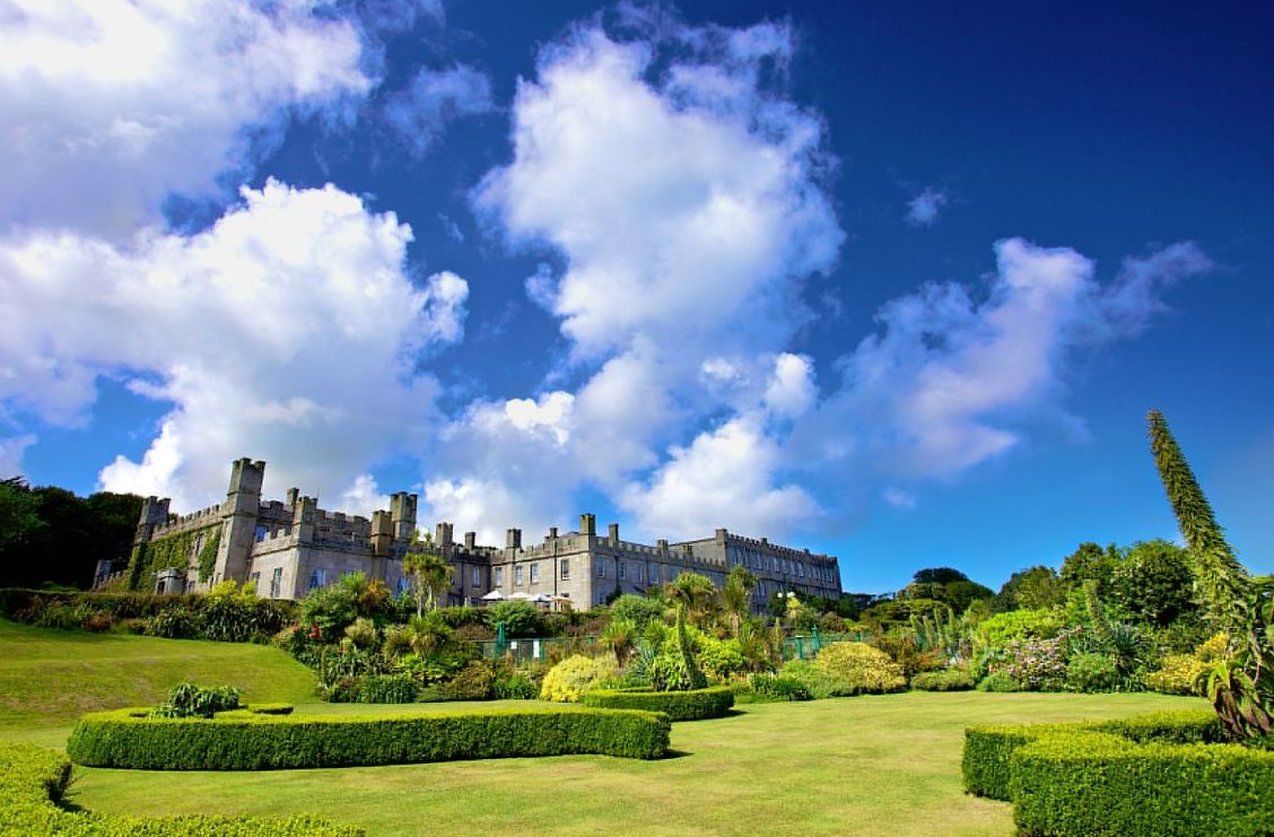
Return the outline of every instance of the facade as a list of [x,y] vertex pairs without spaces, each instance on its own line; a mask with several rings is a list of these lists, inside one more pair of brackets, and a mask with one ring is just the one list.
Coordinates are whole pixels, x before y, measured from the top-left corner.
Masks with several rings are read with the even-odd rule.
[[[227,497],[223,503],[183,517],[169,515],[169,499],[145,499],[130,566],[134,586],[165,592],[197,592],[227,579],[253,582],[260,597],[296,599],[351,572],[362,572],[400,592],[408,587],[401,566],[416,527],[417,496],[405,493],[393,494],[389,509],[375,511],[370,519],[319,509],[316,500],[290,488],[284,501],[261,501],[265,462],[241,459],[233,463]],[[582,514],[578,531],[561,533],[553,526],[539,543],[524,544],[521,529],[508,529],[503,547],[477,545],[475,532],[467,532],[457,543],[451,522],[437,523],[433,543],[453,567],[449,604],[479,603],[494,598],[523,598],[587,609],[618,593],[642,593],[688,570],[703,574],[720,586],[732,566],[743,565],[758,578],[753,607],[761,611],[774,593],[791,590],[833,598],[842,593],[837,558],[745,537],[718,528],[711,538],[673,543],[660,539],[654,546],[621,540],[617,523],[598,536],[594,514]]]

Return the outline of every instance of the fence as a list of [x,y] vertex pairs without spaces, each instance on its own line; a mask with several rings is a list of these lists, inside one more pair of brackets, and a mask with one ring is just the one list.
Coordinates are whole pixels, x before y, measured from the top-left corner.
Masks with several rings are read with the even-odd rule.
[[809,659],[816,655],[819,650],[826,645],[837,642],[868,642],[872,637],[871,632],[867,631],[821,634],[816,628],[810,635],[795,635],[784,640],[783,647],[783,656],[784,660],[797,659]]
[[475,641],[484,658],[496,658],[511,656],[519,662],[536,660],[545,661],[556,647],[566,654],[574,651],[595,650],[597,642],[597,636],[569,636],[565,637],[516,638],[507,639],[499,636],[496,640]]

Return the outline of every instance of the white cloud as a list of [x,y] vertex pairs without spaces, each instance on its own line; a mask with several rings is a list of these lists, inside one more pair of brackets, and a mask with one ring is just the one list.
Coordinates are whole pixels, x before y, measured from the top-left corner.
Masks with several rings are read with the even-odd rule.
[[817,394],[817,390],[813,377],[814,371],[811,358],[788,353],[782,353],[775,360],[773,376],[765,392],[764,403],[774,415],[791,418],[805,413],[813,404]]
[[[649,15],[632,18],[643,37],[619,43],[591,25],[542,50],[536,80],[521,80],[513,106],[513,160],[488,174],[474,193],[475,207],[517,247],[554,249],[564,265],[558,272],[545,264],[526,282],[529,297],[559,318],[570,348],[570,363],[554,381],[586,373],[551,441],[538,429],[477,422],[489,414],[503,416],[506,408],[487,404],[466,414],[449,432],[443,467],[449,489],[436,494],[454,504],[458,486],[499,486],[496,495],[518,490],[536,497],[533,515],[566,515],[574,492],[585,484],[619,496],[639,473],[658,466],[669,445],[695,436],[697,427],[722,410],[721,397],[741,411],[760,408],[770,386],[775,411],[793,414],[809,406],[811,381],[795,367],[806,360],[783,352],[794,331],[811,316],[799,300],[804,279],[832,267],[843,236],[821,183],[829,164],[822,147],[823,126],[818,117],[791,104],[768,70],[788,59],[793,46],[789,27],[771,23],[745,30],[655,24]],[[770,440],[758,437],[754,448],[769,451]],[[766,505],[790,496],[780,488]],[[509,514],[513,503],[496,503]]]
[[13,437],[0,437],[0,480],[24,474],[22,459],[27,448],[36,443],[37,437],[32,434],[25,434]]
[[370,214],[358,198],[331,187],[299,190],[271,181],[261,190],[242,189],[243,202],[204,232],[188,237],[145,231],[123,246],[70,234],[34,233],[0,242],[0,272],[7,277],[7,292],[0,300],[0,402],[58,424],[80,423],[93,402],[98,374],[131,375],[133,391],[174,404],[140,463],[120,457],[101,471],[101,485],[110,490],[171,494],[178,507],[199,506],[224,491],[227,463],[243,455],[270,460],[266,483],[277,491],[295,484],[311,492],[340,493],[348,479],[421,432],[431,415],[436,383],[414,370],[422,350],[460,338],[467,284],[452,273],[439,273],[414,287],[403,267],[412,232],[391,213]]
[[6,160],[6,175],[0,183],[0,217],[9,226],[77,230],[124,240],[140,225],[157,222],[163,202],[173,193],[195,198],[224,197],[226,184],[219,176],[243,172],[258,145],[270,138],[291,114],[336,107],[365,95],[374,82],[362,71],[363,47],[355,25],[322,12],[314,2],[290,2],[259,5],[229,0],[190,0],[183,2],[104,0],[52,3],[41,0],[10,0],[0,18],[0,156]]
[[890,506],[897,509],[908,510],[916,508],[918,504],[916,496],[911,492],[896,486],[886,486],[882,492],[882,499]]
[[688,448],[672,448],[670,460],[657,470],[647,483],[631,483],[621,498],[622,507],[634,515],[639,527],[650,533],[676,539],[699,537],[721,526],[761,535],[778,536],[797,531],[808,531],[822,513],[814,499],[797,485],[775,485],[775,472],[781,465],[781,451],[754,416],[734,418],[717,429],[699,434]]
[[1061,412],[1067,375],[1077,350],[1135,333],[1161,305],[1154,291],[1164,284],[1207,269],[1210,263],[1194,244],[1176,244],[1146,259],[1127,261],[1119,277],[1104,287],[1095,280],[1093,263],[1070,248],[1041,248],[1017,238],[996,244],[998,270],[984,302],[975,303],[965,288],[952,284],[927,286],[916,294],[892,300],[877,314],[883,330],[865,339],[843,362],[844,381],[799,430],[793,442],[794,455],[856,473],[860,479],[944,480],[1005,453],[1019,444],[1028,426],[1045,415]]
[[941,211],[949,202],[949,195],[932,187],[927,187],[908,202],[908,209],[906,215],[907,222],[914,226],[929,226],[935,223]]
[[375,478],[369,474],[360,474],[354,480],[339,496],[339,501],[332,508],[342,510],[352,514],[358,514],[369,517],[373,511],[389,508],[390,500],[389,496],[381,492]]
[[459,64],[444,70],[420,69],[404,90],[390,97],[384,111],[386,120],[417,154],[424,154],[437,139],[447,123],[461,117],[488,113],[494,109],[490,80],[484,73],[469,65]]

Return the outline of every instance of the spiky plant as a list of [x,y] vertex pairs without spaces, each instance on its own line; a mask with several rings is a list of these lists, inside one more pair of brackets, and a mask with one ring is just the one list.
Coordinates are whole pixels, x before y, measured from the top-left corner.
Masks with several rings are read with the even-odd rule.
[[1274,724],[1274,677],[1269,666],[1274,660],[1270,632],[1274,615],[1268,585],[1255,582],[1240,564],[1176,440],[1161,412],[1152,409],[1148,415],[1150,444],[1159,475],[1194,564],[1196,595],[1214,629],[1225,633],[1231,639],[1226,658],[1203,674],[1204,687],[1229,735],[1236,740],[1269,734]]

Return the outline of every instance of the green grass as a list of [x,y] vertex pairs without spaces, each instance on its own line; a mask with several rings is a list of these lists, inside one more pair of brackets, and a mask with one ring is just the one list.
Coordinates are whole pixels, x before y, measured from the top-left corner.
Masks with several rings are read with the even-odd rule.
[[[783,833],[1012,835],[1011,806],[962,794],[960,763],[963,727],[983,723],[1058,722],[1204,705],[1201,700],[1151,695],[913,693],[790,704],[746,705],[731,717],[673,725],[672,744],[678,756],[652,762],[589,756],[459,762],[407,766],[242,773],[159,772],[77,769],[69,799],[75,804],[109,813],[164,814],[189,813],[314,814],[367,828],[369,834],[560,833],[722,834]],[[208,658],[202,680],[243,684],[254,699],[302,701],[304,689],[294,685],[255,695],[228,657],[217,663]],[[137,653],[159,666],[166,655],[195,649],[262,654],[270,649],[144,639]],[[46,678],[46,688],[95,690],[94,677],[118,677],[110,671],[75,671],[60,683]],[[401,707],[318,705],[299,706],[297,711],[339,714],[395,712]],[[64,743],[69,727],[64,715],[43,721],[41,741]],[[84,635],[38,631],[27,638],[57,647],[77,645]],[[0,660],[0,700],[7,701],[11,682]],[[419,704],[422,711],[501,704]],[[8,648],[13,627],[0,625],[0,641]],[[282,672],[295,672],[271,657]]]

